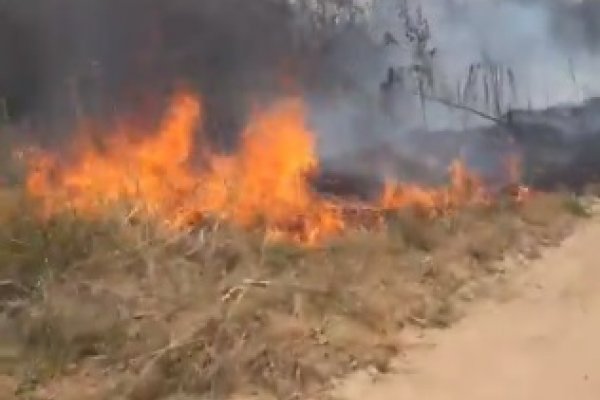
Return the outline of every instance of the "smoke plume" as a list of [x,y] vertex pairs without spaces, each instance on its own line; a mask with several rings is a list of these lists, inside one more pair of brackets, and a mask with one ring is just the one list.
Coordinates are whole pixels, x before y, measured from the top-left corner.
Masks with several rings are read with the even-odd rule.
[[[286,0],[0,0],[0,98],[5,98],[11,121],[26,122],[48,143],[65,136],[82,117],[106,123],[126,116],[150,125],[159,118],[167,98],[182,85],[201,94],[207,112],[206,130],[217,147],[231,149],[253,105],[287,93],[301,93],[310,107],[309,121],[318,135],[320,156],[328,160],[382,143],[395,146],[403,156],[422,159],[427,150],[440,145],[434,139],[422,144],[412,132],[468,128],[486,121],[473,115],[421,97],[408,82],[404,87],[386,86],[391,70],[427,69],[431,74],[431,94],[446,99],[459,99],[472,65],[502,65],[514,75],[515,94],[502,96],[501,113],[513,108],[541,108],[565,102],[579,102],[600,93],[600,81],[595,77],[600,63],[600,31],[596,22],[600,16],[600,7],[595,0],[367,0],[346,2]],[[430,35],[422,52],[432,55],[424,61],[409,37],[402,7],[426,20]],[[479,147],[490,148],[473,139],[463,151],[484,160]]]
[[181,85],[203,94],[210,130],[226,136],[222,140],[228,141],[227,135],[237,129],[250,102],[275,91],[287,64],[292,65],[299,59],[300,52],[295,46],[294,20],[290,9],[284,5],[269,1],[215,0],[198,1],[190,0],[31,0],[27,1],[3,0],[0,5],[0,94],[8,99],[11,117],[33,116],[41,120],[47,133],[64,130],[80,114],[98,119],[144,111],[144,119],[160,112],[165,96]]

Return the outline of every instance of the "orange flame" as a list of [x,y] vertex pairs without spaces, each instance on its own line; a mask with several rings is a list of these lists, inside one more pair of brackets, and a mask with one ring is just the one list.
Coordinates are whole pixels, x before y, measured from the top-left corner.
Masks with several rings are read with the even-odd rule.
[[79,153],[72,163],[64,164],[50,154],[40,154],[33,158],[32,168],[27,181],[28,192],[42,201],[45,215],[52,215],[68,206],[84,214],[96,214],[109,204],[124,200],[139,202],[149,214],[158,215],[171,225],[180,226],[199,217],[212,216],[228,219],[244,227],[265,223],[271,235],[293,234],[294,239],[311,242],[322,236],[342,229],[343,223],[336,210],[311,192],[306,177],[318,167],[313,136],[305,125],[305,109],[300,100],[284,100],[267,109],[256,113],[244,131],[240,152],[232,156],[218,156],[206,151],[209,169],[196,172],[190,162],[194,144],[194,130],[200,125],[202,115],[200,101],[188,95],[180,95],[174,101],[158,131],[148,137],[123,126],[109,135],[102,151],[89,139],[75,147]]
[[82,134],[83,142],[75,147],[79,153],[71,165],[64,165],[52,154],[43,154],[33,158],[32,171],[28,176],[27,187],[30,194],[41,199],[43,203],[45,214],[58,212],[66,205],[83,213],[95,213],[100,211],[108,204],[124,199],[143,199],[145,208],[152,213],[169,213],[179,202],[178,193],[189,193],[195,187],[195,180],[187,167],[193,143],[192,137],[193,131],[201,115],[201,108],[197,100],[189,96],[179,96],[155,136],[142,138],[139,132],[133,132],[124,127],[120,127],[105,140],[106,151],[102,151],[94,143],[89,135]]
[[[176,96],[156,132],[144,133],[123,124],[105,137],[103,146],[96,145],[85,129],[79,136],[85,140],[74,145],[76,156],[68,163],[47,152],[34,155],[27,183],[28,192],[42,203],[44,215],[48,216],[71,208],[84,215],[96,216],[110,205],[124,200],[135,204],[136,208],[160,219],[175,228],[197,223],[206,218],[222,219],[245,228],[263,227],[271,239],[284,238],[311,244],[342,231],[351,223],[346,211],[350,205],[326,200],[311,190],[308,177],[318,169],[314,136],[306,124],[306,111],[303,102],[296,98],[280,100],[271,106],[254,113],[242,133],[239,151],[229,156],[217,155],[201,142],[195,142],[196,131],[202,127],[202,107],[199,98],[186,94]],[[370,212],[411,207],[428,217],[440,216],[466,204],[483,204],[488,201],[477,178],[468,173],[462,163],[456,161],[450,169],[451,183],[446,188],[429,189],[413,185],[390,183],[385,186],[379,204],[373,207],[364,207]],[[203,167],[198,169],[192,163],[192,155],[200,155]]]
[[380,205],[385,209],[391,209],[412,208],[422,215],[428,217],[434,217],[441,216],[460,207],[468,205],[483,205],[488,204],[490,200],[483,189],[483,186],[477,177],[469,173],[462,162],[454,161],[450,168],[450,184],[447,188],[429,189],[414,185],[406,185],[389,182],[385,185]]

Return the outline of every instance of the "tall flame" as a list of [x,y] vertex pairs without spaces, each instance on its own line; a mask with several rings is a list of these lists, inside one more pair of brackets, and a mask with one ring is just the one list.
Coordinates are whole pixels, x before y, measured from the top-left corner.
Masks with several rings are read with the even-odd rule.
[[107,136],[106,143],[100,148],[84,133],[85,140],[75,146],[77,154],[73,161],[65,164],[51,154],[41,154],[33,158],[27,185],[30,194],[41,200],[46,216],[68,207],[87,215],[93,215],[103,210],[107,205],[123,200],[139,203],[150,214],[158,215],[170,224],[178,226],[200,217],[216,216],[246,227],[264,223],[272,235],[293,233],[294,239],[313,242],[319,236],[332,233],[342,228],[343,224],[336,210],[311,192],[306,177],[317,168],[314,137],[305,125],[305,110],[302,102],[297,99],[284,100],[267,109],[255,113],[243,133],[240,151],[232,156],[218,156],[203,148],[208,168],[199,171],[192,168],[191,157],[194,145],[194,131],[201,125],[202,108],[199,100],[189,95],[179,95],[175,99],[158,130],[151,135],[144,135],[126,126],[122,126]]
[[[226,156],[214,154],[203,142],[195,142],[203,117],[201,101],[196,97],[186,94],[176,96],[156,132],[140,132],[124,123],[112,132],[102,136],[105,140],[100,147],[84,129],[77,137],[85,139],[75,143],[73,160],[66,162],[49,153],[37,154],[33,159],[27,182],[28,193],[40,201],[46,216],[68,209],[73,209],[84,215],[96,216],[110,205],[124,200],[134,203],[136,207],[176,228],[207,218],[219,218],[245,228],[264,227],[270,238],[286,238],[310,244],[343,230],[349,222],[344,211],[348,205],[323,199],[311,190],[308,177],[318,169],[314,136],[306,124],[306,111],[303,102],[298,98],[284,99],[254,113],[242,133],[240,147],[235,154]],[[382,211],[410,207],[432,218],[468,203],[483,203],[487,201],[480,182],[468,173],[462,164],[457,162],[450,168],[451,183],[447,188],[432,189],[389,182],[384,188],[379,204],[369,208]],[[192,155],[202,158],[201,169],[192,163]]]
[[156,134],[148,137],[125,126],[118,127],[115,132],[107,137],[105,143],[99,147],[85,131],[80,135],[82,142],[75,145],[77,154],[71,163],[64,164],[52,154],[42,154],[32,160],[32,168],[27,181],[27,188],[30,194],[42,200],[45,214],[57,213],[67,205],[85,214],[100,212],[108,204],[124,199],[142,199],[147,210],[153,213],[170,213],[180,200],[178,195],[192,192],[195,185],[195,179],[188,168],[193,142],[193,132],[201,117],[201,108],[199,102],[193,97],[182,95],[176,99]]

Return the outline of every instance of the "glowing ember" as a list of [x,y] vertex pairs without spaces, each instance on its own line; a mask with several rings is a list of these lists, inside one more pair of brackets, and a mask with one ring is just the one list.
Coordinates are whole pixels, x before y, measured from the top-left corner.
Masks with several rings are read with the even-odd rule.
[[[85,139],[74,146],[75,155],[69,163],[47,153],[37,154],[31,158],[31,168],[27,183],[28,192],[41,202],[45,217],[68,209],[74,209],[83,215],[96,216],[105,211],[108,206],[123,201],[133,204],[136,208],[176,228],[199,223],[204,219],[222,219],[245,228],[264,228],[269,239],[290,239],[310,244],[341,232],[353,219],[346,213],[352,205],[325,200],[312,191],[308,178],[318,170],[314,136],[306,125],[304,103],[298,99],[285,99],[254,113],[242,134],[238,152],[229,156],[217,155],[206,146],[194,142],[196,131],[202,127],[202,107],[198,97],[182,94],[175,97],[157,131],[150,134],[123,125],[106,136],[102,146],[98,146],[84,130],[76,137]],[[450,169],[451,182],[448,187],[437,189],[390,183],[386,185],[378,205],[369,208],[370,213],[410,207],[429,217],[439,216],[467,204],[482,204],[488,201],[478,180],[467,172],[462,164],[457,162]],[[203,168],[195,168],[191,162],[192,155],[201,158]]]

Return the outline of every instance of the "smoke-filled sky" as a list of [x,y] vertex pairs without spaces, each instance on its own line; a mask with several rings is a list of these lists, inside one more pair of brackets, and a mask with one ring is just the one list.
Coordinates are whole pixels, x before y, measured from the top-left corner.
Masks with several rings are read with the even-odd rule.
[[427,9],[431,10],[435,38],[443,54],[446,68],[450,71],[483,54],[510,66],[516,71],[522,103],[530,97],[535,107],[567,101],[576,101],[599,93],[600,83],[596,72],[600,63],[599,51],[600,47],[600,2],[593,0],[483,0],[476,1],[444,0],[429,0]]
[[159,113],[164,96],[180,85],[202,93],[212,130],[226,132],[237,129],[239,115],[252,99],[272,92],[287,61],[293,62],[298,53],[293,48],[294,27],[289,10],[270,1],[215,0],[0,0],[0,95],[9,98],[15,118],[31,115],[41,118],[47,131],[62,130],[76,112],[91,113],[98,117],[114,114],[125,114],[143,109],[144,119]]
[[[123,114],[144,108],[144,119],[160,112],[163,96],[182,84],[202,93],[208,109],[209,128],[218,139],[230,145],[253,102],[282,94],[290,81],[303,90],[311,107],[311,121],[321,138],[321,151],[326,155],[385,137],[400,136],[424,123],[413,100],[400,96],[394,100],[395,117],[391,118],[381,103],[380,83],[385,80],[388,67],[410,63],[410,52],[403,46],[382,46],[383,33],[390,30],[402,41],[402,25],[397,15],[399,0],[360,0],[373,5],[365,25],[330,31],[320,47],[312,48],[300,39],[307,36],[306,22],[288,5],[299,1],[246,0],[0,0],[0,96],[8,98],[14,118],[34,116],[44,123],[46,133],[63,130],[75,113],[92,111],[98,115]],[[540,107],[568,101],[578,101],[600,93],[600,43],[600,1],[589,0],[408,0],[411,6],[422,4],[432,30],[431,45],[437,48],[436,70],[450,86],[464,78],[470,64],[487,59],[510,66],[516,73],[518,100],[515,105]],[[429,105],[427,125],[433,129],[455,124],[461,117],[439,106]],[[74,110],[74,102],[85,109]]]
[[[421,5],[431,28],[430,48],[437,48],[435,64],[439,79],[452,89],[460,82],[464,84],[470,64],[486,60],[508,66],[515,73],[517,97],[506,107],[525,107],[542,108],[563,103],[580,102],[587,98],[600,95],[600,80],[597,73],[600,65],[600,1],[589,0],[408,0],[411,9]],[[390,31],[401,42],[399,46],[387,46],[371,58],[355,55],[356,46],[349,46],[337,57],[346,66],[342,69],[360,83],[363,94],[331,105],[331,110],[320,104],[316,119],[322,125],[327,149],[339,149],[343,143],[354,143],[367,134],[363,131],[345,130],[350,126],[368,125],[371,136],[397,137],[401,142],[408,130],[420,128],[424,124],[417,102],[399,96],[397,118],[391,121],[381,115],[381,109],[372,109],[365,105],[364,92],[375,98],[378,94],[377,80],[383,78],[389,65],[408,65],[412,63],[410,49],[402,42],[404,28],[398,17],[398,6],[402,0],[373,0],[369,30],[374,41],[380,41],[385,32]],[[427,125],[429,129],[458,128],[465,126],[465,114],[433,103],[427,105]],[[471,115],[467,122],[471,125],[487,122]],[[342,127],[341,132],[332,130],[333,126]],[[345,140],[338,139],[345,134]]]
[[[517,78],[520,106],[527,106],[530,100],[535,108],[564,102],[575,101],[600,94],[600,80],[596,76],[600,63],[600,2],[593,0],[421,0],[411,2],[422,4],[425,16],[429,19],[432,32],[431,44],[439,50],[440,71],[447,76],[448,82],[464,78],[468,65],[486,58],[510,67],[514,70]],[[395,24],[399,28],[394,12],[390,12],[397,0],[381,0],[375,4],[375,25],[380,29],[388,29]]]

